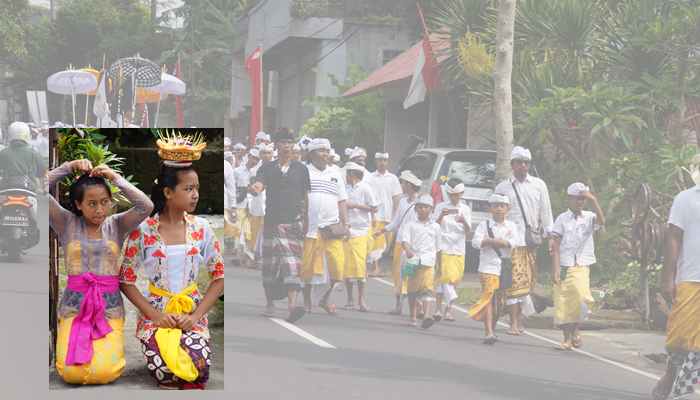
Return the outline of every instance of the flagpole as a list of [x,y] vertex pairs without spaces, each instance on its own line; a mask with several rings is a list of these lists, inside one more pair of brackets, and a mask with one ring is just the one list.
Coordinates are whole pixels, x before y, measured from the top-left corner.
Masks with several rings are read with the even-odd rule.
[[260,93],[260,131],[264,131],[264,121],[263,117],[264,113],[264,106],[265,104],[263,96],[264,92],[264,86],[263,63],[263,47],[262,42],[259,46],[260,50],[260,88],[259,87]]

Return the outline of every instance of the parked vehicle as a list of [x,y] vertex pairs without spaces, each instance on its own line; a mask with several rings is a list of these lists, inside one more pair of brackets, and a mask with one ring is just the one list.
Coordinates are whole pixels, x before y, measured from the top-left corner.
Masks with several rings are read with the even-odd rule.
[[35,198],[36,194],[30,190],[18,188],[9,188],[11,189],[0,190],[0,253],[6,254],[9,260],[19,262],[24,251],[37,245],[40,239],[40,232],[32,211],[32,204],[29,197]]

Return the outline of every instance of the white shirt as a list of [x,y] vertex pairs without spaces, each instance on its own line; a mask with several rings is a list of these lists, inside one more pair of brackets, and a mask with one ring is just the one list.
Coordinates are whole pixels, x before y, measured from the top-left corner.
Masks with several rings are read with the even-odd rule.
[[681,252],[678,261],[678,268],[676,278],[676,283],[685,282],[700,282],[700,184],[696,186],[680,193],[675,197],[670,212],[668,223],[678,227],[683,231],[683,238]]
[[420,266],[434,267],[436,260],[440,237],[440,226],[436,223],[430,220],[423,222],[416,220],[406,224],[400,233],[399,240],[403,243],[408,243],[410,248],[420,260]]
[[449,200],[438,204],[433,213],[432,220],[437,222],[443,210],[457,210],[456,214],[445,215],[440,224],[441,230],[441,238],[439,246],[439,250],[445,254],[454,255],[465,255],[466,237],[467,232],[463,223],[457,221],[457,216],[464,216],[467,226],[471,226],[471,209],[461,201],[455,207]]
[[225,185],[224,192],[224,208],[235,208],[236,192],[236,185],[235,180],[234,169],[228,161],[224,161],[224,181]]
[[[350,225],[350,235],[354,238],[368,235],[371,222],[371,212],[354,208],[352,209],[348,209],[348,222]],[[348,203],[360,204],[370,207],[375,207],[378,205],[370,186],[361,180],[356,186],[346,185],[346,189],[348,197]]]
[[391,222],[385,227],[386,231],[393,232],[400,234],[401,227],[410,222],[418,220],[414,205],[416,200],[410,201],[407,195],[403,195],[400,200],[397,210]]
[[265,216],[266,196],[266,191],[264,190],[256,195],[248,193],[247,198],[250,215],[259,217],[261,216]]
[[580,266],[589,266],[596,263],[594,240],[593,233],[601,228],[596,222],[596,214],[592,212],[583,210],[581,215],[577,218],[570,209],[557,217],[551,232],[561,238],[560,247],[560,265],[565,267]]
[[308,199],[308,225],[307,238],[318,238],[318,228],[335,224],[340,221],[340,216],[338,202],[347,200],[348,196],[345,187],[338,171],[327,167],[322,171],[316,168],[312,163],[306,164],[309,172],[310,188]]
[[372,188],[379,204],[377,212],[375,214],[375,220],[382,222],[390,222],[393,217],[393,198],[398,195],[402,195],[402,190],[398,178],[394,174],[387,172],[384,174],[380,174],[378,170],[369,175],[368,182]]
[[186,243],[181,245],[170,245],[166,246],[166,250],[168,258],[167,269],[169,291],[175,294],[179,293],[185,288],[185,284],[187,280],[185,276],[185,265],[187,264],[185,259],[187,248]]
[[[234,169],[235,182],[238,188],[242,188],[243,187],[247,188],[250,184],[250,179],[254,174],[252,169],[248,169],[245,164],[244,164]],[[236,204],[236,208],[247,208],[248,199],[246,195],[241,202]]]
[[518,228],[513,222],[506,219],[503,223],[499,224],[494,221],[490,216],[486,221],[482,221],[478,226],[472,239],[472,246],[476,249],[480,249],[479,264],[478,272],[496,275],[500,275],[501,271],[501,259],[492,247],[483,247],[482,243],[484,239],[490,238],[487,228],[487,221],[489,223],[495,239],[505,240],[510,243],[511,248],[500,248],[499,251],[504,258],[511,258],[511,249],[517,246],[517,240]]
[[528,175],[523,183],[512,177],[498,184],[493,192],[509,196],[510,203],[510,210],[506,218],[515,223],[518,228],[518,246],[525,246],[525,223],[523,219],[521,210],[514,190],[512,184],[514,182],[522,201],[528,223],[532,229],[537,230],[542,226],[546,234],[550,234],[553,223],[553,216],[551,207],[551,203],[546,183],[539,178]]

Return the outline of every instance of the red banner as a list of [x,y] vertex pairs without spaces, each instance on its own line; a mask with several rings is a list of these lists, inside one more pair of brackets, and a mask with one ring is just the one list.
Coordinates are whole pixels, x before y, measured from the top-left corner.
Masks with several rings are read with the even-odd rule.
[[264,106],[263,99],[263,84],[262,61],[262,48],[258,46],[246,60],[246,68],[248,72],[251,84],[251,111],[249,131],[249,142],[250,146],[254,146],[256,133],[262,130],[263,118],[263,110]]

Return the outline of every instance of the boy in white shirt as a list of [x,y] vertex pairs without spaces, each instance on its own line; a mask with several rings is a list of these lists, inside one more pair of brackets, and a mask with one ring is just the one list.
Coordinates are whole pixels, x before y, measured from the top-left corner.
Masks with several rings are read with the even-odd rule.
[[440,252],[437,284],[436,288],[437,300],[436,312],[434,318],[439,322],[442,318],[442,303],[444,298],[446,302],[444,315],[446,321],[454,321],[451,311],[452,301],[457,298],[456,287],[462,279],[464,272],[466,237],[470,233],[471,219],[471,209],[461,200],[466,186],[458,179],[453,178],[449,180],[445,186],[449,199],[436,207],[432,218],[441,226],[441,237],[439,247]]
[[502,264],[510,262],[512,249],[517,245],[517,227],[515,223],[505,218],[510,209],[510,200],[506,195],[493,194],[489,199],[491,218],[480,223],[476,230],[472,239],[472,246],[476,249],[480,249],[479,264],[479,271],[482,293],[478,302],[471,307],[468,314],[472,318],[479,321],[483,321],[485,330],[484,344],[493,345],[497,340],[494,330],[493,309],[496,291],[499,290],[501,274],[510,272],[505,269],[511,266]]
[[[376,153],[375,156],[376,171],[370,174],[368,182],[374,193],[379,204],[377,212],[373,215],[372,232],[381,232],[392,220],[394,215],[398,208],[402,193],[402,188],[397,176],[388,171],[389,159],[389,153]],[[372,264],[373,268],[368,276],[381,276],[379,261],[391,241],[388,237],[389,233],[374,236],[368,257],[368,263]]]
[[[554,289],[555,317],[555,324],[562,328],[564,340],[560,345],[561,350],[569,350],[581,347],[582,343],[578,327],[588,314],[588,305],[594,302],[590,290],[590,266],[596,263],[593,234],[605,224],[603,212],[596,198],[583,183],[574,183],[567,188],[569,210],[558,216],[552,230],[553,239],[552,266]],[[591,201],[595,209],[595,213],[583,209],[587,200]]]
[[369,185],[362,181],[364,174],[364,167],[349,161],[345,166],[347,184],[346,189],[348,196],[347,204],[348,214],[348,220],[350,227],[350,238],[344,243],[345,257],[346,264],[344,272],[348,299],[346,309],[354,309],[353,292],[353,283],[357,281],[358,291],[358,303],[360,311],[364,312],[368,311],[365,295],[366,269],[369,234],[372,214],[377,208],[377,202]]
[[422,329],[429,329],[435,322],[430,313],[430,307],[434,299],[433,295],[434,283],[434,272],[437,256],[440,237],[440,226],[430,219],[433,206],[432,197],[428,194],[421,194],[415,202],[416,221],[412,221],[400,230],[399,236],[406,258],[406,262],[402,268],[402,275],[408,276],[407,288],[410,312],[410,322],[411,326],[417,326],[417,308],[420,301],[425,318],[422,323]]

